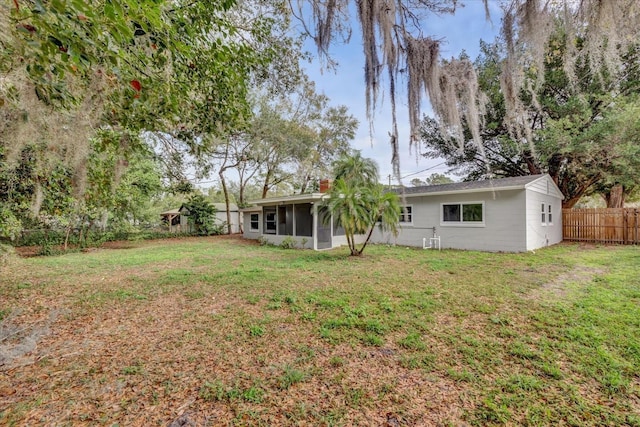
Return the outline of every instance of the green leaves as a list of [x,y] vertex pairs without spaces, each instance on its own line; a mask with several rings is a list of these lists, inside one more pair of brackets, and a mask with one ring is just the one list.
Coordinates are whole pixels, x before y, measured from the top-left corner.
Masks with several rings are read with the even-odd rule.
[[207,235],[211,234],[216,230],[215,219],[216,208],[200,194],[193,194],[190,198],[188,202],[183,205],[183,208],[186,212],[189,218],[190,223],[195,227],[196,232],[203,235]]
[[[605,192],[615,183],[625,183],[630,189],[639,183],[637,157],[638,137],[632,111],[640,104],[636,95],[640,73],[638,66],[639,45],[631,46],[628,51],[618,51],[623,68],[616,70],[605,70],[583,59],[567,64],[565,29],[556,31],[546,49],[542,82],[538,81],[537,70],[526,77],[528,89],[518,93],[523,109],[517,116],[533,132],[533,147],[523,138],[516,138],[508,125],[510,112],[505,109],[504,83],[500,78],[500,71],[505,64],[504,47],[498,42],[491,44],[481,43],[481,54],[475,62],[480,87],[489,97],[485,126],[481,130],[484,146],[483,152],[468,143],[464,151],[458,150],[451,138],[444,137],[438,121],[427,117],[422,122],[422,138],[429,158],[445,158],[448,165],[469,180],[481,179],[489,176],[519,176],[528,174],[549,173],[556,182],[565,197],[562,207],[571,208],[583,196],[595,192]],[[468,128],[465,132],[467,141],[472,139]],[[572,85],[571,72],[577,79]],[[572,48],[584,49],[580,44]]]
[[[324,207],[331,215],[336,224],[344,228],[352,255],[361,255],[367,244],[377,223],[382,230],[397,233],[400,213],[399,199],[397,194],[385,191],[383,186],[378,183],[378,172],[377,165],[370,159],[363,158],[357,151],[354,155],[341,157],[334,165],[335,179],[328,198],[324,203]],[[359,249],[356,244],[356,235],[365,235],[365,241]]]
[[[16,23],[12,45],[12,68],[22,68],[35,85],[43,101],[66,108],[87,95],[95,96],[93,85],[105,77],[109,80],[99,88],[100,96],[105,93],[110,104],[105,110],[114,112],[108,120],[120,122],[130,128],[153,130],[165,130],[174,123],[165,121],[179,111],[202,124],[211,124],[205,132],[232,126],[247,112],[246,91],[248,76],[256,54],[239,38],[219,38],[212,42],[209,33],[233,34],[235,25],[219,13],[234,5],[233,1],[218,2],[200,1],[190,6],[179,7],[168,1],[144,0],[140,1],[120,0],[89,1],[69,0],[35,1],[28,7],[12,10],[11,20]],[[128,96],[127,89],[121,82],[137,81],[150,90]],[[132,109],[141,111],[137,117],[147,116],[140,123],[129,118]],[[134,103],[135,98],[145,102]],[[141,88],[133,86],[136,93]]]
[[14,241],[22,230],[22,223],[14,214],[3,202],[0,206],[0,239],[6,238],[12,241]]
[[[186,3],[163,0],[18,0],[0,18],[0,119],[0,150],[11,145],[11,153],[19,153],[35,141],[46,141],[32,154],[36,157],[23,165],[59,165],[66,174],[59,182],[66,195],[72,195],[78,204],[88,203],[87,210],[108,209],[115,215],[136,222],[140,214],[134,207],[142,201],[155,172],[140,172],[138,185],[114,195],[113,189],[118,187],[114,174],[120,161],[145,166],[144,157],[152,164],[157,151],[170,164],[184,164],[184,158],[208,159],[220,139],[244,129],[252,113],[248,100],[248,91],[253,82],[283,79],[287,84],[299,78],[298,56],[299,48],[288,31],[288,18],[283,12],[279,1],[252,1],[236,4],[235,0],[198,0]],[[22,201],[28,206],[35,190],[35,175],[29,173],[20,188]],[[120,145],[110,139],[104,142],[96,129],[112,131],[130,143]],[[146,142],[163,140],[155,145],[156,152],[139,153],[140,135],[146,135]],[[0,179],[6,171],[13,186],[13,171],[0,163]],[[283,57],[294,58],[274,68],[270,62]],[[44,191],[45,205],[59,193]],[[17,216],[28,210],[11,206]],[[99,141],[94,147],[91,139],[97,136]],[[43,182],[50,175],[42,173]]]

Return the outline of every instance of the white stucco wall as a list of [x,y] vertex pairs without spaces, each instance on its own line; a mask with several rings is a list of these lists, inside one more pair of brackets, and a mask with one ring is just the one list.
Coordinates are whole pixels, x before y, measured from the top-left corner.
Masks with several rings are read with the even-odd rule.
[[288,236],[280,235],[266,234],[261,236],[268,242],[279,247],[285,239],[293,239],[296,243],[296,248],[313,249],[314,241],[313,236],[307,236],[303,237],[297,236]]
[[[401,225],[401,230],[398,236],[394,237],[389,233],[381,233],[376,229],[373,236],[373,242],[422,247],[423,239],[431,237],[433,233],[432,228],[436,226],[436,235],[441,236],[441,248],[446,248],[489,251],[521,252],[527,250],[526,235],[526,225],[524,221],[525,199],[525,190],[508,190],[506,191],[491,191],[456,194],[412,197],[408,195],[405,199],[407,205],[411,205],[413,210],[413,223]],[[473,203],[480,202],[484,203],[484,224],[444,224],[441,220],[442,203]]]
[[[336,235],[332,236],[332,247],[335,248],[343,246],[347,246],[348,244],[346,237],[346,236],[343,235],[339,236],[334,236]],[[354,238],[356,245],[360,245],[361,244],[365,241],[366,235],[355,235]]]
[[[528,187],[526,205],[527,231],[527,250],[534,250],[539,248],[556,244],[562,241],[562,196],[553,183],[550,178],[546,178],[533,183]],[[545,204],[546,216],[546,222],[542,224],[542,214],[541,205]],[[552,222],[548,222],[548,206],[551,206]]]
[[[262,234],[262,230],[263,224],[261,211],[246,211],[242,212],[243,224],[243,237],[249,239],[254,239],[256,240],[260,238]],[[258,231],[252,231],[251,229],[251,214],[258,214]]]
[[[237,211],[230,211],[231,223],[231,233],[240,233],[240,226],[239,228],[241,213]],[[221,211],[217,211],[215,221],[216,225],[221,225],[227,223],[227,215],[225,210]],[[225,233],[226,231],[226,225],[225,227]]]
[[[428,239],[433,236],[433,226],[436,230],[435,234],[441,238],[441,248],[445,248],[488,251],[521,252],[554,244],[562,241],[562,195],[548,175],[539,178],[535,175],[525,188],[504,185],[502,190],[478,190],[478,185],[474,188],[458,188],[448,194],[413,195],[409,194],[404,196],[402,203],[412,207],[412,223],[400,223],[400,233],[396,236],[375,229],[372,235],[372,243],[401,245],[422,247],[424,238]],[[442,205],[453,203],[483,203],[483,223],[455,223],[442,221]],[[301,247],[305,239],[304,247],[318,249],[318,211],[317,207],[322,195],[313,194],[272,200],[267,206],[275,207],[288,203],[313,205],[313,237],[293,237]],[[250,214],[257,212],[244,211],[244,237],[252,239],[263,237],[272,244],[280,245],[288,236],[271,234],[263,234],[264,221],[261,206],[259,212],[259,229],[255,232],[250,230]],[[543,225],[541,219],[541,203],[552,207],[552,222]],[[332,229],[331,247],[335,248],[347,244],[345,236],[336,236]],[[365,236],[356,236],[356,241],[361,244]]]

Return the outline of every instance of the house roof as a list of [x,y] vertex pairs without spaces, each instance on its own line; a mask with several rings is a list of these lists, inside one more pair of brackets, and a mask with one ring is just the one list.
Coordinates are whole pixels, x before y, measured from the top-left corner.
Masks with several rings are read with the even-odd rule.
[[406,196],[430,195],[441,194],[464,193],[505,190],[524,189],[535,181],[542,179],[548,175],[542,174],[534,175],[484,180],[424,186],[408,187],[401,189],[396,189],[395,191]]
[[[426,195],[439,195],[469,193],[491,191],[498,191],[524,189],[532,185],[537,181],[551,178],[546,174],[533,175],[494,179],[425,186],[408,187],[390,190],[408,197],[412,197]],[[274,197],[250,201],[249,204],[260,206],[281,204],[288,203],[308,203],[322,200],[328,193],[312,193],[289,196]]]
[[[220,212],[226,212],[226,204],[224,203],[212,203],[216,210]],[[230,211],[238,211],[238,207],[236,204],[230,203],[229,206]]]
[[283,203],[308,203],[322,200],[322,198],[328,193],[310,193],[306,194],[301,194],[289,196],[274,197],[270,198],[255,200],[249,202],[250,204],[259,205],[257,206],[271,205]]
[[174,209],[173,209],[163,212],[160,213],[161,216],[170,215],[176,215],[180,213],[180,209],[178,208]]
[[249,207],[240,208],[240,212],[261,212],[262,209],[261,206],[247,206]]
[[[160,214],[161,216],[172,215],[177,215],[185,211],[183,209],[184,205],[179,206],[181,207],[162,212]],[[218,212],[226,212],[226,203],[212,203],[212,204]],[[231,212],[237,212],[239,207],[235,204],[230,204],[229,207]]]

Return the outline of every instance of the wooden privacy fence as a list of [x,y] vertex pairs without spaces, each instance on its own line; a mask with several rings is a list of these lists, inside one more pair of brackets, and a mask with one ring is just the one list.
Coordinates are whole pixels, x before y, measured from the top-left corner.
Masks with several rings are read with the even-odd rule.
[[587,208],[583,209],[563,209],[563,239],[569,241],[622,244],[640,244],[640,209],[636,208]]

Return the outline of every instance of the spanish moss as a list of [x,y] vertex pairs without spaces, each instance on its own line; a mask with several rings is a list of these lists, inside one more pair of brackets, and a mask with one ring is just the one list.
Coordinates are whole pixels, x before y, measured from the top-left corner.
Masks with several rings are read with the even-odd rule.
[[[480,92],[474,69],[468,60],[455,60],[443,61],[440,57],[440,41],[427,36],[429,17],[440,13],[454,13],[459,3],[455,0],[412,1],[408,0],[355,0],[364,53],[365,99],[368,117],[371,122],[378,103],[382,70],[386,67],[389,73],[388,91],[391,99],[392,119],[391,141],[393,166],[399,178],[398,141],[396,114],[396,83],[401,73],[406,72],[408,109],[410,132],[409,144],[410,150],[418,141],[422,99],[428,98],[443,132],[457,141],[460,151],[465,147],[463,124],[469,128],[474,143],[482,154],[483,146],[480,130],[483,121],[485,96]],[[640,2],[632,0],[506,0],[501,3],[504,13],[501,33],[506,54],[501,70],[501,85],[506,107],[505,124],[515,138],[532,151],[533,131],[530,117],[520,98],[523,93],[532,98],[532,104],[539,107],[535,94],[544,82],[545,53],[554,30],[559,27],[567,35],[563,51],[565,68],[571,84],[576,84],[575,63],[586,61],[603,72],[619,70],[621,54],[633,43],[637,43],[640,26]],[[342,32],[348,25],[348,0],[313,0],[313,8],[317,31],[315,39],[321,54],[327,54],[332,34]],[[484,0],[485,11],[489,19],[489,1]],[[535,77],[525,79],[525,75]]]

